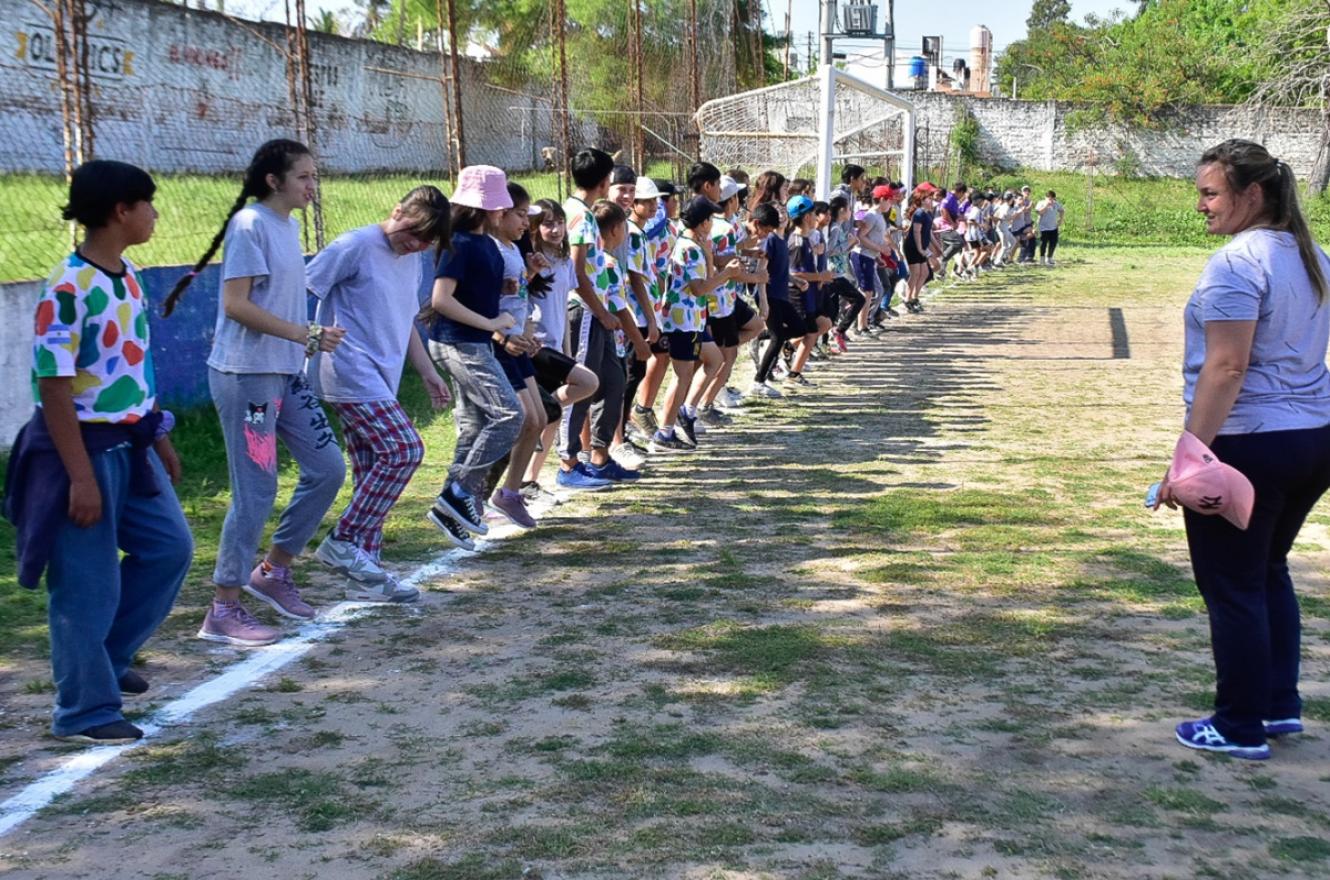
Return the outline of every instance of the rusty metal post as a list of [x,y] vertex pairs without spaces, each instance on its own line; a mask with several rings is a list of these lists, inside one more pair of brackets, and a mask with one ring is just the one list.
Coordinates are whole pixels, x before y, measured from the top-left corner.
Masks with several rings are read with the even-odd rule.
[[455,0],[446,0],[448,20],[450,56],[454,110],[453,122],[454,148],[458,170],[466,165],[464,127],[463,122],[464,118],[461,87],[458,36],[456,18]]

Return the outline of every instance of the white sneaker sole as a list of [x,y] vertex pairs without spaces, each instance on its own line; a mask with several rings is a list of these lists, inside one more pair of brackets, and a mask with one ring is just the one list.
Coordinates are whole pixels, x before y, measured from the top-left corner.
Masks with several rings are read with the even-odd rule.
[[208,641],[242,647],[262,647],[274,644],[281,640],[280,635],[269,640],[242,639],[227,635],[209,632],[202,628],[196,634],[197,638]]
[[[482,522],[478,525],[469,521],[465,517],[458,513],[449,505],[445,503],[438,506],[444,510],[445,515],[473,534],[484,535],[488,533],[488,526]],[[431,516],[434,512],[433,505],[430,510]]]
[[347,589],[346,598],[352,601],[368,602],[380,604],[409,604],[417,601],[421,595],[418,590],[393,596],[388,595],[379,591],[369,590],[361,590]]
[[274,599],[259,591],[250,584],[244,584],[241,589],[247,594],[269,606],[280,615],[286,618],[306,622],[314,619],[315,613],[305,616],[294,613],[286,609]]
[[[439,520],[438,514],[432,508],[426,512],[427,520],[449,539],[453,544],[461,549],[469,551],[475,551],[475,544],[468,538],[460,538],[447,529]],[[453,522],[458,522],[454,518]]]

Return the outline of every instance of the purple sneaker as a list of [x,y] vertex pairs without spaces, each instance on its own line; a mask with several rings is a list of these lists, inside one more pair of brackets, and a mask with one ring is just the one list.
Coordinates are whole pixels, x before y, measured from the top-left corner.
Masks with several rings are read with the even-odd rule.
[[1254,760],[1266,760],[1272,753],[1268,744],[1245,746],[1230,741],[1214,726],[1212,718],[1205,718],[1200,720],[1180,722],[1175,729],[1176,738],[1179,743],[1189,748],[1226,754],[1232,757]]
[[514,524],[525,529],[531,529],[537,527],[537,521],[532,517],[527,509],[521,493],[503,488],[499,488],[493,494],[490,499],[491,506]]
[[289,567],[273,565],[268,573],[263,572],[264,564],[260,563],[252,572],[248,584],[243,586],[244,591],[267,604],[284,617],[301,620],[312,620],[315,615],[314,609],[303,600],[291,576]]
[[273,644],[281,638],[280,630],[262,624],[255,618],[238,602],[221,602],[213,600],[197,635],[200,639],[246,647],[257,647]]

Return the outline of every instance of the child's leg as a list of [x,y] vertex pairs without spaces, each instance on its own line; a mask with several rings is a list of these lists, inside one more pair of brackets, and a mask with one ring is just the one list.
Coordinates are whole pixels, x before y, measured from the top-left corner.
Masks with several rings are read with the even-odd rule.
[[671,363],[675,376],[668,393],[664,412],[660,420],[662,428],[667,431],[672,429],[677,419],[678,410],[684,405],[687,390],[690,386],[695,368],[696,361],[684,361],[671,359]]
[[580,364],[573,367],[568,376],[564,385],[557,389],[554,395],[559,404],[565,409],[575,403],[592,397],[598,389],[599,381],[593,372]]
[[701,402],[703,406],[712,406],[719,394],[729,383],[732,373],[733,367],[737,360],[739,348],[733,346],[720,349],[722,361],[711,382],[705,387]]
[[534,378],[526,377],[526,385],[518,394],[524,413],[524,420],[516,442],[513,447],[503,487],[515,492],[521,488],[522,479],[534,453],[536,445],[547,424],[545,409]]
[[804,370],[811,353],[817,342],[818,333],[807,333],[799,340],[791,367],[791,373],[801,374]]
[[341,421],[348,450],[353,450],[354,489],[351,501],[334,528],[334,537],[357,545],[373,558],[377,559],[381,548],[384,522],[423,460],[424,448],[421,438],[405,411],[395,399],[363,403],[338,403],[333,405]]
[[289,566],[294,557],[299,555],[317,531],[324,516],[336,498],[345,477],[345,464],[332,427],[320,403],[313,395],[303,376],[296,376],[290,380],[277,417],[277,434],[299,465],[299,479],[291,500],[281,514],[268,555],[268,561],[275,566]]
[[[578,453],[584,448],[583,431],[590,411],[595,402],[603,400],[607,390],[600,384],[594,395],[576,402],[564,409],[560,425],[559,440],[559,454],[566,470],[576,466]],[[578,333],[574,338],[574,355],[577,361],[596,376],[600,383],[604,382],[602,361],[606,348],[604,342],[609,333],[594,317],[589,311],[581,310],[581,317],[575,324]]]
[[454,416],[459,436],[453,463],[448,472],[449,485],[456,483],[468,494],[483,499],[486,476],[491,466],[509,453],[521,429],[523,417],[521,407],[508,379],[494,356],[492,344],[485,342],[443,345],[437,348],[444,366],[453,379],[457,390],[458,401]]
[[134,654],[166,617],[192,560],[193,541],[170,482],[154,453],[148,455],[160,491],[157,496],[135,496],[130,490],[131,454],[122,448],[93,455],[91,461],[102,499],[102,519],[83,529],[65,520],[57,529],[47,570],[48,610],[53,680],[57,691],[51,731],[60,737],[123,719],[118,679],[128,670]]
[[640,386],[636,404],[646,409],[653,409],[665,376],[669,370],[670,360],[668,352],[658,352],[647,365],[646,374]]
[[244,374],[224,373],[210,369],[208,374],[210,391],[219,419],[227,459],[231,499],[222,527],[213,576],[217,601],[231,603],[238,601],[241,587],[248,582],[267,519],[273,508],[277,491],[277,417],[290,377],[276,374]]
[[590,435],[591,463],[597,466],[603,466],[609,462],[609,451],[612,446],[622,411],[626,377],[623,361],[617,353],[613,336],[608,331],[600,334],[600,342],[603,347],[600,359],[601,369],[596,372],[600,383],[600,393],[590,409],[589,429]]
[[714,381],[722,366],[723,360],[720,349],[714,342],[703,342],[701,349],[701,358],[702,370],[694,372],[694,376],[685,398],[685,405],[690,407],[690,414],[700,405],[704,394]]

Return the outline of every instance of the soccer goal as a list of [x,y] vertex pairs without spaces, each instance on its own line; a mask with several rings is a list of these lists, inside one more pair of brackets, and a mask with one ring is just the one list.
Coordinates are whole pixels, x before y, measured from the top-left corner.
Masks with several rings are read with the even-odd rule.
[[754,172],[773,168],[788,177],[815,176],[817,193],[824,197],[833,185],[832,168],[853,162],[913,185],[914,145],[914,106],[901,97],[827,65],[817,74],[784,83],[714,99],[702,105],[696,115],[702,158],[724,169],[738,166]]

